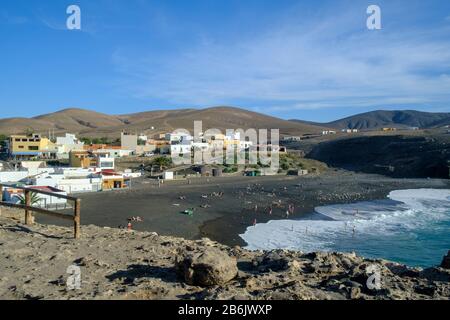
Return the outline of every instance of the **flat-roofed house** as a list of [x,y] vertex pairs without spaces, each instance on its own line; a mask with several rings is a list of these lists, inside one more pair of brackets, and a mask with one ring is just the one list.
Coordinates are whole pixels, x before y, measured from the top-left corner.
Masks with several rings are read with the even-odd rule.
[[57,150],[54,144],[47,138],[45,138],[38,134],[32,134],[30,135],[12,135],[9,139],[9,144],[8,142],[10,156],[16,159],[46,158],[52,159],[56,157]]

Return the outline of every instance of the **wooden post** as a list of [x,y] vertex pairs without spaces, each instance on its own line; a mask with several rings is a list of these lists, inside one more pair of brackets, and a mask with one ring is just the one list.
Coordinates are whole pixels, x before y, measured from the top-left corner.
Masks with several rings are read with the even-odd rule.
[[79,199],[77,199],[74,204],[74,235],[75,239],[79,239],[81,235],[80,226],[81,219],[80,218],[80,214],[81,200]]
[[[25,224],[28,225],[33,225],[34,221],[32,212],[31,211],[26,209],[25,212]],[[29,190],[25,190],[25,205],[27,206],[31,206],[31,191]]]

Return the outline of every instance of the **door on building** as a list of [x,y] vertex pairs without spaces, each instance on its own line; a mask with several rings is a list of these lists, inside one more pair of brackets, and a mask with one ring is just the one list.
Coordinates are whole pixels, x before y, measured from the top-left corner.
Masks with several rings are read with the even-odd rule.
[[122,184],[121,181],[114,181],[114,189],[117,189],[122,188]]

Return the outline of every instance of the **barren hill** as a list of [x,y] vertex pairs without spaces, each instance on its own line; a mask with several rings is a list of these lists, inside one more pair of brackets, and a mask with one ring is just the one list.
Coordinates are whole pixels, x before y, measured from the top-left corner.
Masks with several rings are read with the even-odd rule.
[[194,121],[203,121],[203,130],[214,128],[222,130],[229,129],[247,129],[251,128],[260,129],[280,129],[280,134],[292,134],[299,135],[309,133],[318,133],[322,131],[322,127],[309,124],[297,123],[238,108],[228,107],[216,107],[205,109],[189,109],[154,111],[120,115],[109,115],[82,109],[68,109],[32,118],[20,118],[0,119],[0,134],[15,134],[30,131],[45,133],[52,129],[57,133],[71,132],[86,136],[118,136],[121,131],[142,132],[149,134],[171,131],[175,129],[182,128],[193,130]]
[[123,125],[123,122],[121,121],[115,116],[108,115],[92,111],[80,109],[66,109],[53,113],[39,116],[34,118],[35,120],[39,120],[51,123],[58,129],[73,131],[89,130],[108,127],[113,127]]
[[298,123],[329,127],[339,129],[355,129],[366,130],[379,129],[385,127],[394,127],[399,129],[413,127],[425,129],[440,127],[447,125],[450,125],[450,113],[440,113],[422,112],[410,110],[398,111],[391,111],[379,110],[352,116],[342,119],[327,123],[313,123],[300,120],[291,120]]

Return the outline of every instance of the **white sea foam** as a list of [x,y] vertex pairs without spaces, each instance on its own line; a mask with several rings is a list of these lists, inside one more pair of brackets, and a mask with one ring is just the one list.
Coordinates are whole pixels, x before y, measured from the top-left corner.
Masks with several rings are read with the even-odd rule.
[[[450,220],[450,190],[424,189],[416,189],[412,190],[397,190],[390,193],[387,200],[362,202],[352,204],[334,205],[319,207],[315,209],[314,216],[307,220],[275,220],[267,223],[249,227],[245,234],[241,235],[250,250],[290,249],[308,252],[317,250],[332,251],[337,249],[341,243],[351,243],[352,239],[366,236],[375,237],[382,240],[389,239],[390,235],[401,239],[403,234],[413,238],[414,230],[430,227],[438,228],[433,222]],[[320,216],[325,219],[317,220]]]

